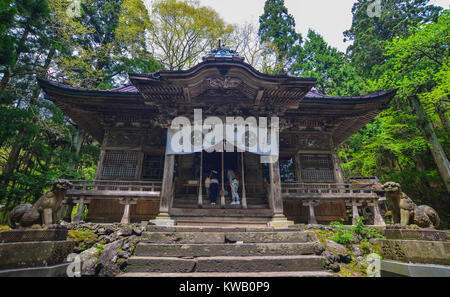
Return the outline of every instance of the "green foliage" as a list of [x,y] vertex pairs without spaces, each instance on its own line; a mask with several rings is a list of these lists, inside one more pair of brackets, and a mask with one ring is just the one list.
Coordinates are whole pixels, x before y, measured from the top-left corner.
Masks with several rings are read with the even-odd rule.
[[341,244],[350,244],[354,242],[354,235],[358,235],[364,240],[372,238],[383,238],[383,236],[379,234],[377,230],[372,228],[366,227],[364,223],[365,218],[361,217],[357,220],[356,225],[350,225],[352,226],[345,225],[341,222],[334,221],[330,223],[330,226],[334,227],[336,230],[334,234],[334,241]]
[[[444,183],[445,172],[438,170],[444,161],[435,157],[435,152],[441,151],[444,156],[450,154],[448,101],[449,87],[448,61],[450,40],[449,11],[443,11],[437,21],[424,24],[420,23],[413,27],[409,28],[406,35],[395,38],[390,42],[384,42],[385,48],[383,57],[384,63],[377,66],[381,74],[375,80],[368,80],[368,88],[373,91],[383,89],[398,88],[397,95],[392,102],[390,108],[384,111],[371,123],[347,140],[340,148],[339,153],[344,171],[348,177],[361,176],[377,176],[381,182],[392,181],[399,182],[406,193],[418,204],[428,204],[435,208],[442,217],[447,217],[450,211],[449,196]],[[443,229],[448,225],[443,219]]]
[[295,21],[293,16],[289,14],[287,9],[284,4],[284,0],[266,0],[264,8],[264,13],[260,16],[259,21],[260,25],[258,33],[261,43],[269,43],[277,56],[277,64],[275,69],[266,69],[266,72],[277,73],[285,73],[289,71],[292,63],[301,48],[302,38],[301,34],[297,33],[295,29]]
[[344,32],[345,40],[353,41],[353,44],[349,46],[347,52],[360,73],[366,77],[376,77],[381,73],[376,69],[385,63],[384,50],[385,44],[397,36],[406,36],[410,26],[414,26],[436,20],[441,8],[435,6],[429,5],[430,0],[418,0],[414,1],[404,0],[385,0],[381,1],[380,17],[372,17],[367,13],[369,6],[375,1],[363,0],[357,0],[352,9],[353,16],[352,25],[350,29]]
[[219,39],[225,39],[233,30],[232,26],[228,25],[222,20],[217,12],[208,7],[200,6],[198,2],[190,1],[164,0],[157,0],[153,5],[150,19],[151,25],[148,30],[147,41],[156,59],[160,63],[168,70],[182,70],[192,67],[199,62],[201,57],[210,49],[216,46]]
[[100,256],[102,253],[104,249],[104,244],[100,243],[98,243],[97,246],[96,254]]
[[5,231],[9,231],[11,228],[8,226],[4,225],[0,225],[0,233]]
[[301,51],[297,56],[296,60],[292,66],[292,71],[295,75],[303,77],[310,77],[318,79],[314,89],[323,94],[337,96],[347,96],[360,95],[364,86],[364,80],[356,73],[356,68],[351,65],[350,61],[346,55],[333,48],[326,43],[322,36],[310,29],[307,38]]
[[94,246],[98,241],[98,237],[93,231],[87,230],[69,230],[68,235],[68,239],[73,240],[76,242],[76,246],[79,252],[90,248]]
[[343,223],[339,222],[332,222],[331,221],[330,226],[336,228],[336,232],[334,234],[334,241],[341,244],[349,244],[354,242],[352,231],[352,227],[343,225]]

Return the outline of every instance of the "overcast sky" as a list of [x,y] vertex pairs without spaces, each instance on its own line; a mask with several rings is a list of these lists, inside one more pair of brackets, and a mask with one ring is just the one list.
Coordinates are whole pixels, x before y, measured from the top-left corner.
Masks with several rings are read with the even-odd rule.
[[[297,31],[306,37],[309,28],[313,29],[322,35],[328,43],[344,52],[349,44],[343,42],[343,32],[351,27],[352,17],[351,8],[355,0],[284,0],[289,13],[293,15],[295,19]],[[265,0],[199,0],[201,5],[211,7],[219,13],[226,22],[234,24],[241,24],[249,22],[259,26],[259,16],[263,14]],[[431,3],[449,8],[450,0],[432,0]]]

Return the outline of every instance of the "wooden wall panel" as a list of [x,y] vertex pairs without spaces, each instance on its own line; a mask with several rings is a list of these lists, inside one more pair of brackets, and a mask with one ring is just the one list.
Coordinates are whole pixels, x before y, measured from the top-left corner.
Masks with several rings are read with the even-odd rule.
[[[340,201],[331,201],[329,202],[321,202],[320,206],[315,207],[315,212],[316,218],[319,223],[327,224],[332,221],[339,221],[343,218],[346,222],[349,219],[346,212],[346,208],[344,202]],[[303,206],[301,200],[283,200],[284,214],[290,220],[292,220],[296,223],[307,223],[309,216],[309,207]]]
[[[122,217],[124,209],[124,205],[120,204],[119,200],[113,199],[100,199],[98,200],[92,200],[89,206],[88,212],[87,216],[86,221],[90,222],[115,223],[119,223]],[[147,221],[151,219],[155,218],[159,211],[159,200],[138,200],[137,205],[131,205],[130,210],[130,214],[131,222],[136,222]]]

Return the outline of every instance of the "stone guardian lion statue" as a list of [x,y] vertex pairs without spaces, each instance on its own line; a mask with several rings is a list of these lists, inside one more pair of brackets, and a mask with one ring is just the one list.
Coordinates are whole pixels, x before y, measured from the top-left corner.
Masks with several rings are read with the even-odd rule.
[[388,182],[383,185],[383,189],[387,198],[391,201],[392,213],[394,224],[400,224],[404,226],[414,224],[421,228],[437,228],[440,223],[440,219],[436,211],[432,208],[426,205],[417,206],[404,192],[402,192],[400,184],[393,182]]
[[8,225],[14,229],[18,227],[17,222],[20,227],[30,227],[36,224],[49,226],[50,225],[56,223],[57,215],[67,191],[74,186],[69,181],[62,179],[58,179],[53,183],[52,188],[35,202],[34,205],[28,204],[22,204],[15,207],[8,215]]

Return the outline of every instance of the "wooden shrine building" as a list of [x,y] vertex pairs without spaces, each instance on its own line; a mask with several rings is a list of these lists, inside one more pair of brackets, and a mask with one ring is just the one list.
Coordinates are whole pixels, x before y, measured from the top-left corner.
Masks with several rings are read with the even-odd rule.
[[[294,222],[323,223],[343,218],[348,219],[346,209],[351,208],[356,217],[360,205],[372,206],[376,224],[381,224],[376,195],[370,187],[349,185],[345,183],[336,148],[341,143],[369,122],[387,106],[396,91],[385,91],[357,97],[332,97],[312,92],[316,79],[259,73],[235,52],[221,46],[207,55],[197,66],[185,71],[162,71],[150,74],[129,74],[130,84],[115,89],[99,91],[74,88],[51,81],[39,80],[40,85],[52,101],[78,125],[103,145],[95,181],[73,181],[75,188],[69,191],[66,200],[67,205],[88,205],[87,221],[100,222],[137,222],[150,220],[156,224],[200,225],[231,224],[284,226]],[[194,109],[201,109],[204,117],[279,117],[279,160],[272,164],[261,164],[259,155],[248,152],[201,152],[180,155],[166,154],[166,137],[172,120],[180,115],[193,119]],[[211,205],[201,182],[213,168],[219,172],[221,188],[217,205]],[[230,169],[239,172],[240,178],[239,194],[243,202],[239,205],[230,205],[225,172]],[[74,220],[81,220],[80,210]]]

